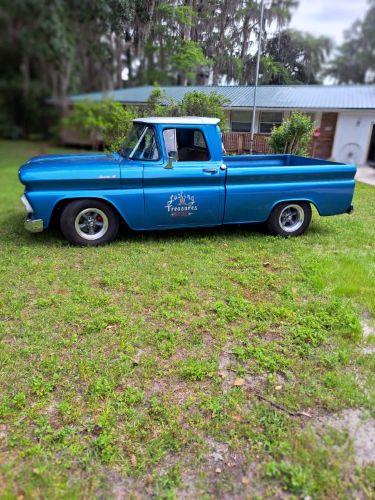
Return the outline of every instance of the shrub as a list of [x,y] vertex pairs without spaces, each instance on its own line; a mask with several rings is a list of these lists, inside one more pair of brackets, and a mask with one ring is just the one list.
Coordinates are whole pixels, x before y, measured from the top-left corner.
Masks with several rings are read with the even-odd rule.
[[110,99],[96,101],[84,100],[76,103],[72,112],[61,121],[64,128],[71,128],[87,136],[89,139],[93,148],[96,150],[102,141],[108,150],[113,151],[120,149],[122,143],[126,135],[130,128],[132,121],[138,114],[136,108],[125,107],[121,104]]
[[306,155],[308,145],[312,138],[314,129],[314,124],[308,116],[299,112],[293,112],[290,117],[279,126],[273,128],[269,140],[269,145],[274,153],[288,153],[302,155]]

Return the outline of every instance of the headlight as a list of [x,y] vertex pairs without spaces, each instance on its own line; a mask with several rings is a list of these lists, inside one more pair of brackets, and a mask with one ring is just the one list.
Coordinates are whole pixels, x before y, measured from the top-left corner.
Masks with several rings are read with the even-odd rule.
[[25,195],[22,195],[21,200],[26,209],[27,213],[33,213],[34,211],[27,198]]

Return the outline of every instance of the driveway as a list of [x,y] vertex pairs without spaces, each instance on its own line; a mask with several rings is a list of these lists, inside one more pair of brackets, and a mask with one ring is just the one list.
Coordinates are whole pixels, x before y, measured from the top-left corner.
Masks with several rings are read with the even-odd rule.
[[355,178],[359,181],[367,184],[375,186],[375,167],[363,166],[359,166],[361,167],[357,167],[357,173]]

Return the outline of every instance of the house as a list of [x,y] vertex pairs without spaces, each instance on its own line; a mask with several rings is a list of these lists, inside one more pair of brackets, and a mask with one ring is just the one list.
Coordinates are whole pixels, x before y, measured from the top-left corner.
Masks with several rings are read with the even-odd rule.
[[[259,86],[256,93],[255,140],[253,149],[257,152],[266,152],[268,147],[266,139],[273,126],[280,124],[294,110],[302,111],[312,117],[318,130],[310,149],[310,155],[345,162],[353,162],[359,165],[375,162],[375,85],[341,85],[337,86],[319,85],[291,85],[289,86]],[[161,88],[169,98],[180,100],[185,93],[196,90],[208,93],[214,91],[230,100],[225,109],[230,125],[230,132],[224,135],[224,144],[228,151],[249,151],[254,93],[254,86],[167,86]],[[75,95],[69,97],[73,106],[77,100],[111,98],[124,104],[141,106],[146,104],[148,98],[154,87],[150,86],[117,89],[106,93],[95,93]]]

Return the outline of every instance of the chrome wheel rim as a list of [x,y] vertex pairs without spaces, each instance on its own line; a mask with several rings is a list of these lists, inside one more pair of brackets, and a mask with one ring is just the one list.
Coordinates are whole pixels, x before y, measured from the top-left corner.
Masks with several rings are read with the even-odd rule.
[[305,217],[304,210],[300,205],[294,204],[290,204],[283,208],[280,214],[279,219],[279,223],[281,228],[286,232],[294,232],[300,228],[303,224]]
[[109,223],[108,218],[104,212],[97,208],[88,208],[81,211],[77,216],[75,220],[75,228],[78,235],[83,238],[87,240],[95,240],[100,238],[105,235],[108,229]]

